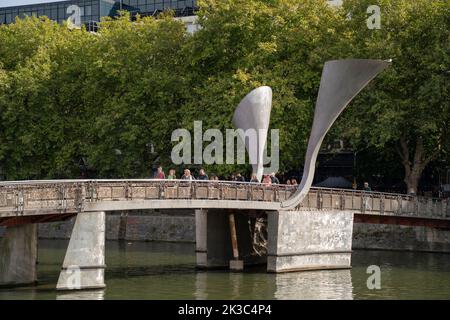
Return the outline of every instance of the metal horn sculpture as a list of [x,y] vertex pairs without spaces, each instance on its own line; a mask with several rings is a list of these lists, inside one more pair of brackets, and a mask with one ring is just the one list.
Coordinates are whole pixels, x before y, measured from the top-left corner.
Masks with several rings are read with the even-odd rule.
[[287,210],[292,209],[299,205],[309,191],[314,177],[316,160],[323,140],[328,131],[337,118],[353,98],[374,78],[389,65],[389,61],[377,60],[353,59],[348,59],[344,60],[336,60],[326,62],[323,70],[321,80],[315,111],[312,129],[309,140],[306,155],[302,179],[300,184],[294,195],[285,201],[281,203],[281,207]]
[[[249,158],[253,168],[253,172],[257,175],[258,180],[261,181],[264,168],[263,167],[263,162],[264,150],[267,138],[272,104],[272,91],[270,87],[266,86],[262,86],[253,90],[240,102],[234,114],[233,121],[234,126],[238,129],[239,136],[244,143],[249,155]],[[256,132],[257,142],[256,146],[251,144],[250,139],[245,139],[245,132],[250,129],[254,130]]]

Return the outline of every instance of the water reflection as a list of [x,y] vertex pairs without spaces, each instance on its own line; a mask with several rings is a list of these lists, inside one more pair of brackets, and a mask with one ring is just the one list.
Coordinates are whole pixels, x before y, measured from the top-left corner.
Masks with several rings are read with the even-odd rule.
[[343,299],[348,300],[353,299],[353,290],[351,270],[308,271],[304,272],[297,272],[278,274],[270,274],[266,273],[264,268],[252,271],[241,273],[229,273],[228,271],[202,272],[195,273],[195,290],[194,297],[199,300],[212,299],[219,299],[225,297],[229,299],[275,299],[296,300],[309,299],[307,300],[326,299]]
[[274,294],[276,299],[303,300],[331,299],[348,300],[353,299],[353,290],[351,272],[350,270],[329,270],[325,271],[312,271],[278,274],[276,276],[276,290]]
[[61,293],[57,293],[56,300],[104,300],[105,296],[105,290],[103,289],[101,290],[89,290],[73,291]]
[[195,291],[194,295],[195,299],[200,300],[204,300],[208,299],[207,286],[207,273],[205,272],[198,272],[197,274],[196,272],[195,285]]
[[[150,243],[140,242],[127,243],[108,242],[106,250],[106,290],[67,292],[56,291],[56,284],[68,242],[54,241],[39,242],[38,286],[21,287],[0,289],[0,299],[94,299],[174,299],[181,300],[200,299],[328,299],[450,299],[450,254],[440,254],[375,251],[353,251],[352,256],[352,270],[313,271],[276,274],[267,274],[265,266],[245,269],[245,273],[231,273],[227,270],[199,271],[195,269],[195,246],[191,244]],[[368,276],[367,267],[371,265],[378,265],[381,270],[381,290],[368,290],[366,283]]]

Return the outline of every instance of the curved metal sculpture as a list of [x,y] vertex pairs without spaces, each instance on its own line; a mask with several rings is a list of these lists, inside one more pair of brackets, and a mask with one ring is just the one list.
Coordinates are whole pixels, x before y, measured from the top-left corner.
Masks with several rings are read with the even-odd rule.
[[[272,91],[270,87],[266,86],[262,86],[251,91],[239,104],[233,116],[233,123],[238,130],[239,136],[244,143],[247,151],[253,168],[253,171],[257,176],[260,182],[263,174],[263,162],[264,150],[267,138],[272,104]],[[245,133],[248,129],[255,130],[257,141],[257,146],[251,145],[251,139],[245,139]]]
[[352,59],[329,61],[325,63],[322,75],[315,111],[312,129],[309,140],[306,155],[302,180],[295,194],[287,200],[280,204],[283,209],[292,209],[299,205],[309,191],[314,177],[316,160],[323,140],[332,125],[340,114],[354,97],[375,77],[389,65],[389,61],[377,60]]

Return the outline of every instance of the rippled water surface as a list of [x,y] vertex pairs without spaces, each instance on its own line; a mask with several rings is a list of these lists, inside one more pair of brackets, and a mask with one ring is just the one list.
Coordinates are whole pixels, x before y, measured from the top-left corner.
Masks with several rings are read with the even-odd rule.
[[[188,299],[450,299],[450,255],[446,254],[379,251],[354,251],[352,257],[353,268],[349,270],[327,271],[314,271],[278,274],[267,274],[264,267],[251,268],[242,273],[231,273],[225,270],[217,271],[199,271],[195,269],[195,248],[193,244],[131,242],[107,242],[106,257],[107,268],[105,281],[107,286],[105,290],[74,292],[56,292],[55,287],[67,245],[66,241],[46,240],[39,243],[38,285],[34,287],[21,287],[10,289],[0,289],[0,299]],[[381,290],[369,290],[366,283],[369,275],[366,268],[371,265],[378,265],[381,271]]]

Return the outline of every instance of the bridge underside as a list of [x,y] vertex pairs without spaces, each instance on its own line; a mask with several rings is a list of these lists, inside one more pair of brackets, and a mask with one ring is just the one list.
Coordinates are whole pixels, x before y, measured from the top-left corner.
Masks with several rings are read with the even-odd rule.
[[67,220],[77,215],[77,213],[58,213],[54,214],[43,214],[28,216],[20,216],[6,217],[0,218],[0,226],[9,227],[21,226],[29,224],[47,223]]
[[374,215],[355,213],[354,218],[355,223],[381,224],[391,225],[412,226],[418,226],[431,228],[444,229],[450,229],[450,220],[442,219],[438,219],[418,217],[398,216],[388,216]]
[[[357,223],[380,224],[410,226],[419,226],[442,229],[450,229],[450,219],[440,219],[429,217],[400,216],[396,215],[386,215],[372,214],[371,212],[363,213],[356,211],[352,211],[354,214],[354,222]],[[30,215],[18,215],[14,216],[0,217],[0,226],[7,227],[23,226],[28,224],[47,223],[69,220],[78,214],[77,212],[63,212],[63,213],[55,211],[51,213],[47,213]],[[275,210],[250,210],[226,209],[218,211],[231,212],[244,212],[248,215],[253,215],[258,212],[278,212]],[[200,210],[209,210],[212,212],[219,209],[197,209]],[[106,213],[111,212],[115,212],[113,211],[106,211]],[[310,210],[312,209],[305,208],[305,210]],[[98,211],[98,213],[105,212],[103,211]],[[322,210],[326,212],[330,210]]]

